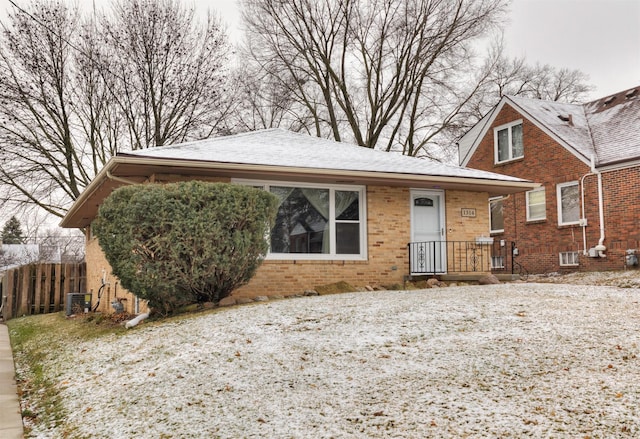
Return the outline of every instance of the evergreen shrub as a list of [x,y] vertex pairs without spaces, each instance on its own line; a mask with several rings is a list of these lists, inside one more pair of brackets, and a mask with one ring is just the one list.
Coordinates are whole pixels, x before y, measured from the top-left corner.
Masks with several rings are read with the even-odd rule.
[[151,308],[165,315],[184,305],[203,302],[217,302],[251,279],[267,252],[269,230],[273,225],[278,203],[275,196],[262,190],[240,185],[192,181],[162,185],[150,184],[126,186],[114,191],[101,205],[93,230],[108,261],[123,287],[139,297],[148,301]]

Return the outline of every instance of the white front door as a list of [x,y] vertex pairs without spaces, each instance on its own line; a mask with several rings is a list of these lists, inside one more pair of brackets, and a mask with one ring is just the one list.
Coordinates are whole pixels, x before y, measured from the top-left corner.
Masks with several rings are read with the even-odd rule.
[[444,191],[411,190],[411,241],[410,250],[411,274],[433,274],[446,272],[446,246],[444,230]]

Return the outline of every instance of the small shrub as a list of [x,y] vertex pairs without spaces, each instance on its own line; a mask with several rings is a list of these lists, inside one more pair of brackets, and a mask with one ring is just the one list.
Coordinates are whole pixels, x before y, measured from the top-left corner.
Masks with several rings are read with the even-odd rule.
[[167,314],[182,306],[194,303],[218,301],[249,280],[256,271],[268,249],[267,237],[274,220],[277,207],[277,197],[262,190],[239,185],[198,182],[193,181],[165,185],[151,184],[127,186],[114,191],[104,202],[100,208],[94,231],[109,263],[122,285],[135,295],[147,300],[154,310]]

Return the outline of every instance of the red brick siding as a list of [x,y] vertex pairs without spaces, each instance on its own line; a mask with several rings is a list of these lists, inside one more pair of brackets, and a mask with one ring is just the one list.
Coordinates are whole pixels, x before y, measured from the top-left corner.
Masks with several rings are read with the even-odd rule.
[[[585,230],[587,249],[598,244],[600,233],[597,177],[590,174],[590,167],[575,156],[509,105],[505,105],[500,112],[468,163],[470,167],[518,177],[541,183],[545,187],[546,203],[546,220],[531,222],[526,221],[525,193],[514,194],[504,201],[505,231],[493,237],[515,242],[520,253],[516,259],[532,273],[584,270],[611,270],[623,268],[625,250],[640,248],[640,186],[640,167],[603,173],[605,240],[604,244],[608,249],[606,258],[592,258],[583,256],[584,244],[582,226],[559,226],[557,210],[557,184],[572,181],[584,182],[585,202],[585,216],[589,222]],[[524,157],[504,164],[494,164],[494,128],[521,119],[523,120],[523,135]],[[580,251],[580,267],[559,267],[559,252]]]

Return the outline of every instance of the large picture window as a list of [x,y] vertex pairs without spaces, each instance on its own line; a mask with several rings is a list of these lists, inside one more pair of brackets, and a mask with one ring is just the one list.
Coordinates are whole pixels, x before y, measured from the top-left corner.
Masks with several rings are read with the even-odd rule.
[[557,184],[558,214],[558,221],[559,225],[563,225],[578,224],[580,217],[580,209],[579,186],[578,181]]
[[520,158],[524,156],[523,137],[523,126],[521,120],[509,124],[503,125],[494,129],[495,162],[500,163]]
[[275,224],[270,234],[270,246],[269,259],[364,259],[366,255],[364,234],[365,200],[365,191],[363,186],[318,186],[289,183],[265,183],[238,181],[238,183],[264,188],[278,197],[279,205]]

